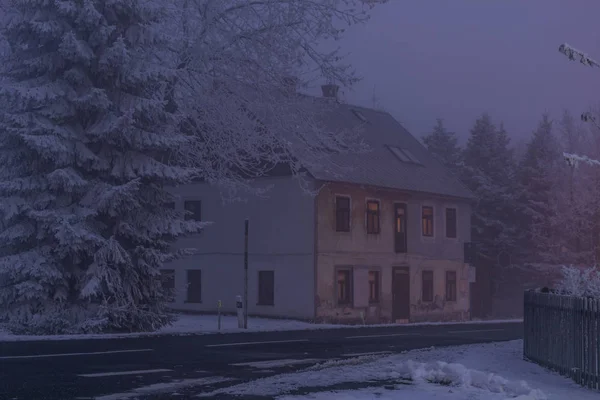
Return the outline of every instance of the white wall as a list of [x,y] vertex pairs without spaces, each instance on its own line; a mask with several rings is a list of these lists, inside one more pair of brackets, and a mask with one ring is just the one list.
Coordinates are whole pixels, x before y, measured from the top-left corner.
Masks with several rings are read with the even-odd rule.
[[[171,306],[176,309],[216,312],[218,299],[222,301],[222,312],[235,312],[235,295],[243,295],[243,283],[244,219],[249,218],[249,238],[248,309],[250,314],[302,318],[314,318],[314,198],[302,191],[297,182],[288,177],[262,178],[259,185],[275,185],[265,196],[247,195],[244,202],[224,203],[217,188],[202,184],[192,184],[177,188],[176,192],[180,197],[175,208],[182,210],[184,200],[202,200],[202,220],[214,222],[199,235],[179,240],[175,247],[193,247],[199,250],[199,254],[167,264],[164,269],[175,269],[176,300]],[[273,270],[275,277],[274,306],[258,306],[258,270]],[[187,269],[202,269],[202,303],[186,303]]]

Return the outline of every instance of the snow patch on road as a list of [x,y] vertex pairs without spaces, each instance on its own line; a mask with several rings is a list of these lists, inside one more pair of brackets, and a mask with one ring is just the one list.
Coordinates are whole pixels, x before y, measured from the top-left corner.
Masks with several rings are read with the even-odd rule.
[[[158,335],[188,335],[230,333],[277,331],[308,330],[365,328],[363,325],[349,325],[315,324],[301,321],[263,318],[249,318],[248,323],[249,328],[245,330],[237,327],[237,316],[221,316],[221,323],[222,330],[218,330],[218,320],[216,315],[196,315],[180,314],[172,325],[164,327],[155,332],[118,334],[93,334],[37,336],[33,335],[14,335],[10,333],[0,325],[0,341],[28,341],[106,339],[114,339],[131,338]],[[367,325],[367,327],[414,326],[461,325],[496,324],[522,322],[522,319],[510,319],[508,320],[474,321],[458,322],[429,322],[406,324],[387,324]]]
[[230,364],[228,365],[236,366],[247,367],[259,369],[266,369],[277,368],[294,365],[303,364],[307,364],[316,363],[323,360],[319,359],[278,359],[276,360],[271,360],[251,362],[237,363]]
[[151,395],[165,393],[169,393],[174,396],[174,391],[189,387],[198,387],[231,381],[235,379],[222,377],[204,377],[206,378],[190,379],[186,379],[163,383],[159,383],[137,388],[131,391],[123,393],[118,393],[95,397],[95,400],[123,400],[132,399],[144,395]]

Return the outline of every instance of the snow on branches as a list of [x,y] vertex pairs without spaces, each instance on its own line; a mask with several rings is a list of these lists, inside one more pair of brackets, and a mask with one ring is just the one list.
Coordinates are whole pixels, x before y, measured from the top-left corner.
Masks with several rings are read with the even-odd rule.
[[[586,66],[599,68],[600,64],[585,53],[575,48],[566,43],[564,43],[559,46],[559,52],[565,55],[569,60],[574,61],[579,60],[580,63]],[[585,163],[591,165],[600,165],[600,161],[585,156],[575,155],[577,154],[564,153],[565,160],[569,166],[577,167],[579,163]],[[593,123],[596,128],[600,128],[597,119],[589,112],[584,112],[581,116],[582,121]]]
[[581,297],[589,297],[600,298],[600,271],[596,268],[578,268],[571,266],[562,266],[562,278],[557,285],[557,289],[562,293],[566,295]]
[[600,64],[583,52],[574,48],[566,43],[564,43],[559,46],[559,51],[566,56],[572,61],[576,61],[578,59],[581,64],[592,67],[600,67]]
[[184,120],[183,129],[198,140],[177,157],[196,167],[201,178],[233,193],[240,188],[249,189],[249,180],[267,173],[273,168],[287,165],[296,177],[302,177],[303,167],[322,164],[333,153],[358,152],[366,150],[355,131],[328,128],[323,122],[336,104],[300,95],[300,91],[316,81],[334,82],[341,86],[350,86],[358,80],[350,65],[346,64],[340,50],[333,46],[348,26],[366,21],[370,7],[387,0],[285,0],[254,1],[250,0],[184,0],[176,3],[175,14],[168,29],[175,36],[174,47],[177,58],[175,64],[177,80],[173,87],[173,103]]

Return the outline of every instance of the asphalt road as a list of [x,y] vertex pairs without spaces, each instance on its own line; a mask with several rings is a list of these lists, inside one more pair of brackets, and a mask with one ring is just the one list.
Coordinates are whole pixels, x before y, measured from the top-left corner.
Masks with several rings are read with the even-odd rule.
[[366,353],[387,352],[401,352],[410,349],[522,339],[522,323],[504,323],[500,324],[477,324],[375,327],[324,330],[176,336],[154,336],[142,338],[27,342],[0,342],[0,400],[63,400],[78,399],[117,400],[122,398],[157,399],[169,399],[171,395],[152,394],[161,388],[160,384],[171,384],[170,394],[181,385],[179,399],[185,399],[195,394],[283,372],[293,371],[327,360],[361,356]]

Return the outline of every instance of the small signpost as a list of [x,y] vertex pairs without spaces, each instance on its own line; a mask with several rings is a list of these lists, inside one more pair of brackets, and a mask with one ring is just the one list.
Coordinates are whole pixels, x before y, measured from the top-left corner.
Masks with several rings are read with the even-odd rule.
[[236,309],[238,320],[238,328],[243,329],[244,327],[244,314],[242,296],[238,295],[237,297],[236,295]]
[[217,309],[218,307],[218,329],[220,332],[221,326],[221,312],[222,304],[221,300],[218,300]]
[[243,308],[244,306],[243,321],[243,328],[246,329],[248,328],[247,322],[248,314],[247,306],[248,308],[248,246],[249,224],[249,220],[245,218],[244,239],[244,301]]

